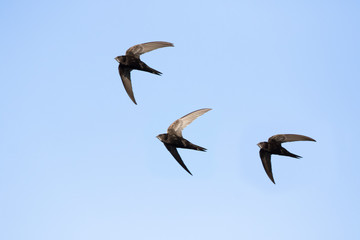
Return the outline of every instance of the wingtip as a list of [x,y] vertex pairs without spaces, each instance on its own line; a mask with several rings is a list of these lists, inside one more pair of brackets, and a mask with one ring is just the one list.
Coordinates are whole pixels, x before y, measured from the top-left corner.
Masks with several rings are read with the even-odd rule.
[[312,141],[316,142],[316,140],[312,138],[308,137],[308,141]]
[[198,110],[208,110],[206,112],[213,110],[212,108],[203,108]]
[[129,94],[128,92],[128,95],[132,102],[137,105],[137,103],[134,96],[132,92]]

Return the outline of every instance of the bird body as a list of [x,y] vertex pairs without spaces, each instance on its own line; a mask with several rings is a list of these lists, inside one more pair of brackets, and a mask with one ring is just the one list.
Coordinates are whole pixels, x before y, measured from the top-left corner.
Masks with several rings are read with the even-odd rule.
[[272,154],[278,155],[287,156],[295,158],[301,158],[301,156],[299,156],[290,152],[283,147],[279,143],[275,142],[263,142],[263,144],[261,148],[262,151],[264,151],[268,152]]
[[273,136],[268,139],[268,142],[261,142],[257,144],[260,148],[259,154],[265,171],[272,182],[275,184],[275,182],[273,176],[271,162],[271,156],[272,154],[292,157],[295,158],[301,158],[301,156],[299,156],[290,152],[280,145],[285,142],[302,141],[313,141],[317,142],[315,140],[309,137],[303,135],[293,134],[279,134]]
[[211,109],[207,108],[203,108],[205,109],[200,109],[192,112],[178,119],[171,124],[165,134],[159,134],[157,137],[165,146],[179,164],[191,175],[192,174],[188,169],[178,153],[177,148],[183,148],[196,150],[201,151],[206,151],[206,149],[194,144],[182,137],[182,130],[198,117],[211,110]]
[[138,70],[147,72],[152,73],[157,75],[161,75],[162,73],[150,67],[142,61],[140,59],[140,55],[153,50],[160,48],[174,46],[172,43],[159,41],[151,42],[136,45],[131,47],[126,51],[126,55],[118,56],[114,59],[119,63],[118,70],[125,89],[128,95],[133,102],[137,104],[133,93],[131,80],[130,73],[133,70]]
[[184,148],[196,150],[201,151],[205,151],[208,149],[199,146],[192,143],[186,139],[182,137],[179,137],[175,135],[163,134],[161,134],[157,136],[159,140],[163,142],[164,144],[168,144],[173,146],[177,148]]
[[145,63],[142,61],[137,57],[130,55],[128,56],[124,55],[126,56],[121,56],[117,57],[119,60],[119,72],[129,70],[138,70],[147,72],[159,75],[163,74],[162,73],[150,67]]

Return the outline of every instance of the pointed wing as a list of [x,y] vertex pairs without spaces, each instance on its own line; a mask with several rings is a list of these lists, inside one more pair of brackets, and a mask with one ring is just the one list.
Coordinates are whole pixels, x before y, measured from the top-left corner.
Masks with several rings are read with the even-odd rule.
[[128,95],[135,104],[137,104],[135,100],[134,93],[133,95],[132,85],[131,81],[130,76],[131,69],[129,68],[124,67],[119,64],[119,68],[118,66],[120,76],[123,83],[125,89]]
[[312,141],[316,142],[317,141],[309,137],[303,135],[291,134],[278,134],[273,136],[268,139],[269,143],[270,141],[274,141],[278,143],[290,142],[297,141]]
[[163,144],[165,145],[167,149],[172,155],[181,166],[191,175],[193,174],[188,170],[188,169],[182,160],[176,148],[176,147],[173,146],[165,143]]
[[265,171],[272,182],[275,184],[275,182],[273,176],[271,162],[271,154],[268,152],[261,149],[259,153],[260,153],[260,157]]
[[192,112],[178,119],[170,125],[167,131],[170,134],[174,134],[180,137],[182,137],[182,130],[192,122],[198,117],[211,110],[213,110],[209,108],[203,108],[205,109],[200,109]]
[[140,55],[153,50],[160,48],[174,46],[172,43],[161,41],[153,41],[155,42],[150,42],[136,45],[131,47],[126,51],[126,55],[133,55],[139,57]]

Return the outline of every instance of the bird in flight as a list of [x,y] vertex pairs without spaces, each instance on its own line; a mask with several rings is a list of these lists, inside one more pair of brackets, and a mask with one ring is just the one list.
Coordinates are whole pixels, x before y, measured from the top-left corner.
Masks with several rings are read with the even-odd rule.
[[136,45],[131,47],[127,50],[125,55],[115,57],[115,59],[119,64],[118,70],[124,86],[126,91],[128,95],[135,104],[137,104],[133,93],[131,80],[130,76],[130,72],[135,69],[159,75],[163,74],[162,73],[150,67],[140,60],[140,55],[145,54],[143,53],[149,52],[156,49],[166,47],[171,47],[175,46],[171,43],[162,41],[154,41]]
[[312,141],[316,142],[316,140],[306,136],[294,134],[280,134],[272,136],[268,140],[268,142],[261,142],[257,144],[260,148],[260,153],[259,151],[260,156],[264,169],[271,181],[275,184],[275,182],[273,176],[271,162],[271,155],[273,154],[287,156],[295,158],[300,158],[302,157],[292,153],[291,153],[281,146],[281,144],[286,142],[301,141]]
[[182,134],[182,130],[192,122],[198,117],[211,110],[213,110],[209,108],[203,108],[205,109],[200,109],[192,112],[178,119],[171,124],[167,130],[167,134],[160,134],[156,137],[163,143],[167,149],[181,166],[191,175],[192,174],[188,169],[182,160],[176,148],[184,148],[196,150],[201,151],[206,151],[207,149],[196,145],[183,138]]

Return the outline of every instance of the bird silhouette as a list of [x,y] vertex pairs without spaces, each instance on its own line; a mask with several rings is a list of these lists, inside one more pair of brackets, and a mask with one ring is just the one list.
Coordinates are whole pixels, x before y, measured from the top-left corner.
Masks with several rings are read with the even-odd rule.
[[205,109],[200,109],[192,112],[178,119],[171,124],[167,130],[167,134],[160,134],[156,137],[163,143],[167,149],[181,166],[191,175],[192,174],[188,169],[182,160],[176,148],[184,148],[196,150],[201,151],[206,151],[207,149],[194,144],[183,138],[182,134],[182,130],[192,122],[198,117],[211,110],[210,108],[203,108]]
[[128,95],[135,104],[137,104],[133,93],[131,80],[130,73],[133,69],[144,71],[158,75],[161,75],[162,73],[150,67],[140,60],[140,55],[153,50],[160,48],[174,46],[172,43],[160,41],[156,41],[154,42],[150,42],[136,45],[131,47],[127,50],[125,55],[115,57],[115,59],[119,64],[118,68],[119,72],[121,78],[125,89]]
[[275,182],[273,176],[271,162],[271,155],[273,154],[287,156],[295,158],[300,158],[302,157],[292,153],[291,153],[281,146],[281,144],[286,142],[301,141],[312,141],[316,142],[316,140],[306,136],[294,134],[280,134],[272,136],[268,140],[268,142],[261,142],[257,144],[260,148],[259,154],[265,171],[272,182],[275,184]]

